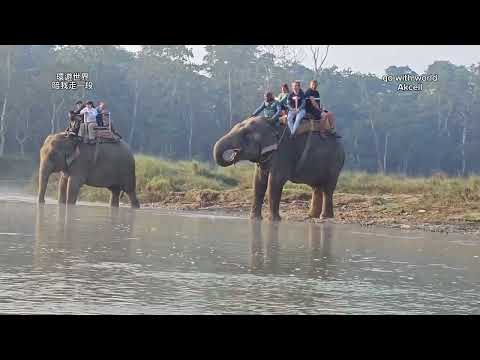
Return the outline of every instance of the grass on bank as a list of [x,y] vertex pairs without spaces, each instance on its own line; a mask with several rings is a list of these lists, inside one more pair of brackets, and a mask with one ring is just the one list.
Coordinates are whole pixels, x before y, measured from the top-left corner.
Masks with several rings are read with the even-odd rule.
[[[171,161],[145,155],[136,155],[137,191],[141,202],[156,202],[164,200],[171,192],[186,192],[198,190],[220,191],[238,189],[245,195],[250,194],[254,169],[254,164],[246,162],[226,168],[222,168],[205,163],[193,161]],[[447,204],[460,204],[480,202],[480,176],[472,176],[464,178],[439,175],[428,177],[405,177],[397,175],[391,175],[369,174],[365,172],[359,172],[343,171],[340,177],[336,192],[370,195],[396,194],[411,195],[421,195],[425,201],[440,202]],[[84,186],[81,191],[80,200],[87,201],[108,201],[110,195],[108,190]],[[284,190],[284,196],[288,197],[292,196],[302,199],[310,199],[311,189],[305,185],[295,184],[288,182]],[[53,174],[49,183],[47,194],[56,198],[58,175]],[[35,175],[31,190],[36,191],[37,185],[37,178]]]

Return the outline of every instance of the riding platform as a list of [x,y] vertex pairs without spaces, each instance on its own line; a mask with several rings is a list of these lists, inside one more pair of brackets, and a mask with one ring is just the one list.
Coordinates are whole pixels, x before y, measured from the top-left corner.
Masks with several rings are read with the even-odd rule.
[[[326,122],[325,119],[315,119],[308,114],[302,119],[302,120],[296,132],[296,136],[304,133],[311,132],[326,133],[328,130],[326,126]],[[280,124],[287,126],[287,116],[285,115],[279,118]]]

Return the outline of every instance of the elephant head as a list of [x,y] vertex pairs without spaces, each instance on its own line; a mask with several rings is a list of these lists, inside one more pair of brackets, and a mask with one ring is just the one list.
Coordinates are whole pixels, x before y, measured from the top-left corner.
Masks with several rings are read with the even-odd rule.
[[58,134],[53,134],[48,136],[45,140],[41,148],[40,153],[39,180],[38,201],[40,203],[44,203],[45,199],[44,199],[49,177],[54,172],[66,171],[68,167],[67,162],[68,157],[74,154],[75,149],[78,142],[77,140],[66,136],[62,133]]
[[263,118],[249,118],[237,124],[225,135],[218,140],[214,145],[213,154],[215,160],[217,164],[223,167],[229,166],[241,160],[248,160],[252,162],[260,162],[267,154],[276,149],[277,143],[277,134],[276,129]]

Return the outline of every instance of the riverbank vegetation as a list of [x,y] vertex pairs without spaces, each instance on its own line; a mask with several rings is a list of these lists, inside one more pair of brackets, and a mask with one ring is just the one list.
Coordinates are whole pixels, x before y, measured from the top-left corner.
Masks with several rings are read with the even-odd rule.
[[[478,157],[480,150],[480,65],[461,66],[442,60],[432,62],[426,69],[429,78],[422,82],[422,91],[400,91],[399,85],[405,83],[416,85],[419,81],[408,81],[404,75],[416,75],[413,70],[401,64],[393,64],[384,70],[391,81],[385,81],[380,74],[365,74],[335,67],[307,67],[315,53],[321,59],[326,50],[323,46],[303,47],[304,51],[292,46],[222,45],[205,46],[205,57],[195,62],[191,48],[183,45],[144,45],[137,54],[118,46],[94,46],[6,45],[0,47],[0,100],[3,107],[0,112],[0,156],[20,154],[37,158],[41,144],[49,133],[63,131],[67,125],[66,114],[77,100],[105,101],[110,109],[115,127],[136,153],[145,153],[174,160],[188,160],[211,161],[211,145],[233,125],[249,116],[262,100],[264,91],[278,92],[281,83],[299,79],[305,89],[311,79],[318,78],[321,103],[336,114],[338,131],[342,134],[347,154],[346,170],[384,173],[400,173],[411,176],[430,176],[439,170],[454,176],[480,172]],[[83,73],[87,75],[93,89],[79,85],[74,89],[58,90],[54,87],[68,85],[68,78]],[[183,188],[180,183],[166,184],[158,180],[150,185],[156,189]],[[215,181],[205,176],[206,185]]]
[[[357,222],[377,222],[403,220],[407,223],[422,221],[432,223],[456,222],[461,221],[476,222],[480,221],[480,176],[460,177],[452,177],[439,173],[429,177],[407,177],[396,175],[383,175],[360,172],[345,171],[341,174],[334,199],[337,217]],[[143,206],[182,209],[223,209],[235,211],[248,212],[252,195],[252,178],[255,164],[246,162],[227,168],[220,168],[207,163],[192,161],[173,161],[145,155],[136,155],[136,164],[138,196]],[[306,215],[311,193],[309,186],[289,183],[284,187],[282,211],[286,213],[292,210],[295,216]],[[108,190],[83,186],[80,193],[80,200],[107,202],[110,195]],[[58,174],[53,174],[48,187],[48,195],[56,199]],[[30,191],[36,191],[36,177],[33,177]],[[127,196],[123,200],[127,202]]]

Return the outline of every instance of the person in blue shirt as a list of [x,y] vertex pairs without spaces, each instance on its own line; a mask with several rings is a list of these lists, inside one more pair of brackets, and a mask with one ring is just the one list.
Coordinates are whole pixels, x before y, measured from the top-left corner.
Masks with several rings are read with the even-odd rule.
[[279,122],[279,117],[281,113],[281,106],[279,102],[275,99],[272,92],[267,92],[264,96],[264,102],[252,113],[252,117],[258,116],[259,114],[263,112],[263,116],[268,119],[269,122],[274,125],[277,126]]

